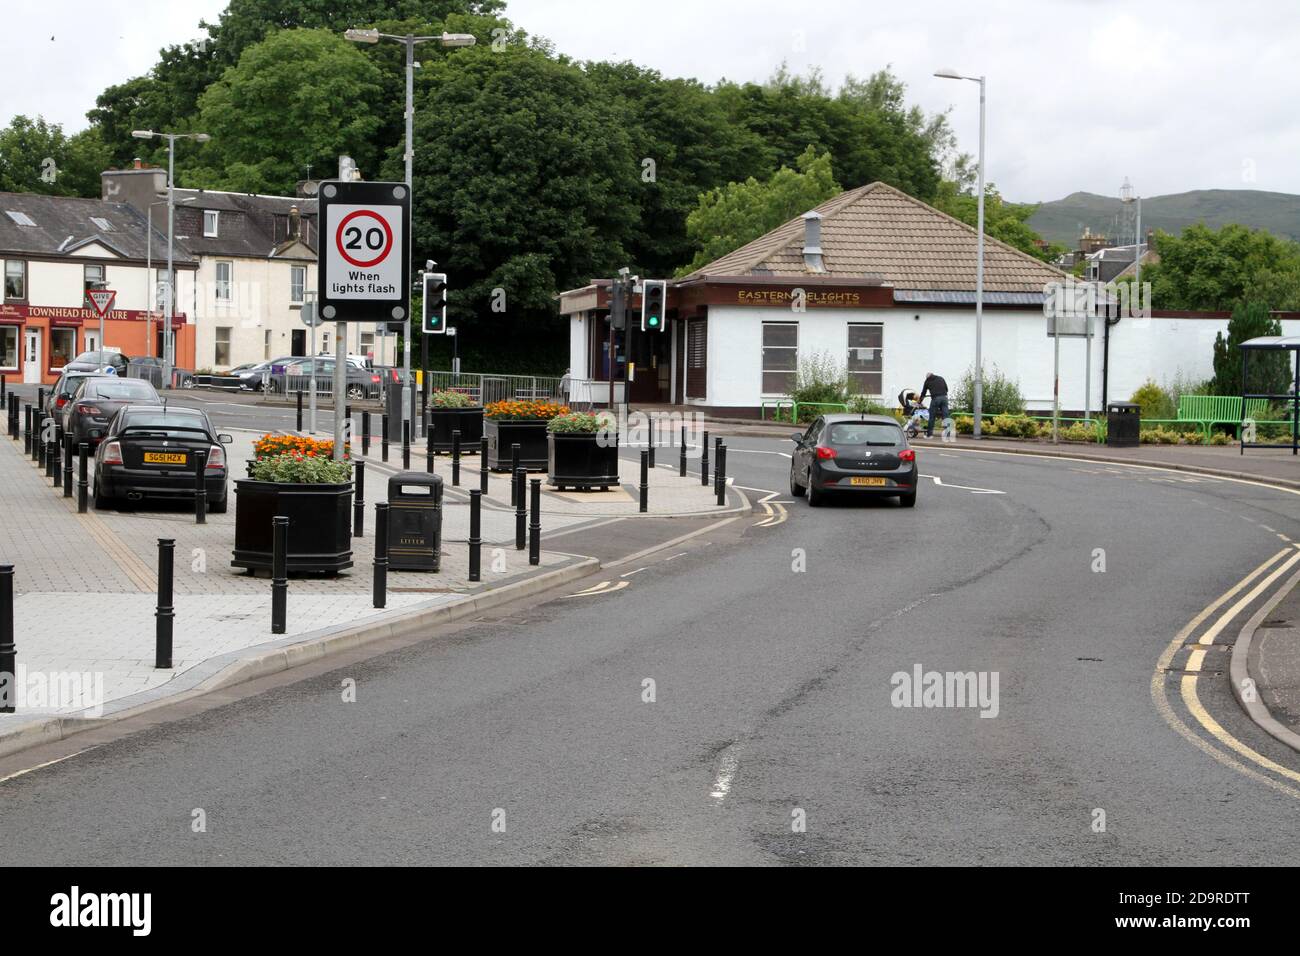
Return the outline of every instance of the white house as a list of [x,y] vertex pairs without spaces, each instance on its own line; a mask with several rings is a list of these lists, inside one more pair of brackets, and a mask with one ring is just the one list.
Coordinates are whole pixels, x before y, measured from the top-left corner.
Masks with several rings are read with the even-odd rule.
[[[612,362],[616,382],[633,366],[630,400],[691,405],[738,415],[759,415],[762,404],[785,396],[800,362],[817,356],[846,370],[856,392],[892,402],[905,387],[919,389],[927,371],[943,374],[952,386],[974,363],[977,235],[973,228],[881,182],[845,192],[693,273],[669,283],[667,330],[660,333],[610,331],[608,279],[560,295],[562,313],[570,317],[570,365],[574,378],[607,383]],[[1092,337],[1060,339],[1060,402],[1065,410],[1102,409],[1104,400],[1126,400],[1145,380],[1204,379],[1211,376],[1214,334],[1226,329],[1228,314],[1154,312],[1148,317],[1124,317],[1110,324],[1096,318]],[[1054,351],[1044,312],[1045,287],[1071,281],[1069,274],[986,236],[982,352],[986,372],[995,367],[1019,384],[1031,410],[1052,407]],[[1300,334],[1300,316],[1283,316],[1285,334]]]

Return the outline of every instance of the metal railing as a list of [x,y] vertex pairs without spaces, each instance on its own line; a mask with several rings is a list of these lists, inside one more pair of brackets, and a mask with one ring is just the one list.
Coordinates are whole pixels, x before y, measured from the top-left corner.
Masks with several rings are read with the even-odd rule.
[[[301,391],[305,394],[310,394],[312,385],[312,376],[308,374],[284,374],[269,376],[266,380],[266,394],[290,397]],[[380,400],[383,396],[383,382],[369,382],[370,376],[366,376],[366,380],[349,379],[346,386],[347,397],[351,400]],[[317,396],[329,398],[334,395],[334,377],[332,373],[318,373],[315,378]]]
[[[467,395],[478,404],[488,404],[499,401],[525,399],[563,401],[567,397],[561,388],[561,376],[532,376],[499,374],[455,373],[448,371],[427,371],[430,391],[456,391]],[[570,378],[568,396],[576,395],[574,387],[580,380]]]
[[163,380],[163,369],[158,365],[129,362],[125,373],[126,377],[148,381],[157,389],[169,388],[175,389],[196,387],[198,377],[193,370],[173,368],[170,383],[166,385]]

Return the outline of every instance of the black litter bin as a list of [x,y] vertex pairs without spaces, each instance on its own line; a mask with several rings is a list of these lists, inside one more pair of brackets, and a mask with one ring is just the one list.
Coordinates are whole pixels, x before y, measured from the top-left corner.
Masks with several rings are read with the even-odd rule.
[[1107,445],[1115,447],[1137,447],[1140,442],[1140,405],[1133,403],[1108,403],[1107,408],[1108,421],[1107,428]]
[[440,571],[440,558],[443,481],[440,476],[420,472],[408,471],[392,476],[388,481],[389,569],[396,570]]

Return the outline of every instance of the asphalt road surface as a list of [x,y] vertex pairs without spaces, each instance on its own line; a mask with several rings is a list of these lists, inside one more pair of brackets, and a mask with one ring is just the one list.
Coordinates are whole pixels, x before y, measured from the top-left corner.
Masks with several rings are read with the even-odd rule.
[[[736,437],[729,442],[729,470],[760,510],[640,561],[607,569],[534,606],[509,608],[377,657],[340,666],[104,745],[0,783],[0,840],[5,862],[29,864],[1132,864],[1251,865],[1300,863],[1300,843],[1279,837],[1293,831],[1300,784],[1243,757],[1205,727],[1177,692],[1180,675],[1158,671],[1162,654],[1200,611],[1300,535],[1300,497],[1249,484],[1084,463],[927,448],[919,453],[924,478],[916,509],[853,501],[814,510],[787,495],[788,442]],[[1300,759],[1250,725],[1229,693],[1225,650],[1211,647],[1199,684],[1199,702],[1223,735],[1296,774]],[[893,676],[922,671],[977,672],[997,694],[985,706],[903,707]],[[356,681],[356,702],[343,702],[343,681]],[[191,831],[196,809],[206,816],[206,833]],[[1235,621],[1215,640],[1236,636]]]

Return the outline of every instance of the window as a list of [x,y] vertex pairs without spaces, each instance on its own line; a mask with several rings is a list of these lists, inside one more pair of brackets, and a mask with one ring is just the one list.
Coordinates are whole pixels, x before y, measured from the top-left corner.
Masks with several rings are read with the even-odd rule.
[[51,372],[59,370],[77,355],[76,342],[76,328],[55,327],[50,329],[51,354],[49,368]]
[[848,338],[847,371],[850,391],[854,394],[880,396],[883,391],[883,323],[849,323],[848,328]]
[[360,337],[360,355],[367,356],[373,358],[375,351],[375,338],[374,333],[361,332]]
[[17,370],[18,364],[18,326],[0,326],[0,369],[11,370]]
[[304,300],[304,293],[306,277],[306,268],[302,266],[293,266],[290,271],[291,275],[291,291],[290,295],[292,304],[302,304]]
[[231,327],[215,327],[214,365],[228,367],[230,363],[230,349]]
[[218,237],[218,212],[214,210],[203,210],[203,236],[206,238],[214,238]]
[[101,264],[87,264],[83,267],[84,293],[93,289],[105,287],[105,266]]
[[229,302],[232,298],[233,274],[233,262],[217,261],[215,265],[215,298],[219,301]]
[[90,219],[100,231],[108,232],[115,231],[110,221],[104,218],[92,216]]
[[762,328],[762,394],[788,394],[794,387],[797,370],[798,334],[799,328],[798,323],[774,322],[764,322]]
[[5,264],[5,274],[4,297],[6,301],[21,301],[27,299],[26,278],[26,264],[25,260],[6,259]]
[[264,360],[269,361],[271,357],[272,333],[269,329],[264,331]]
[[6,210],[6,215],[16,224],[20,226],[34,226],[37,224],[26,213]]

